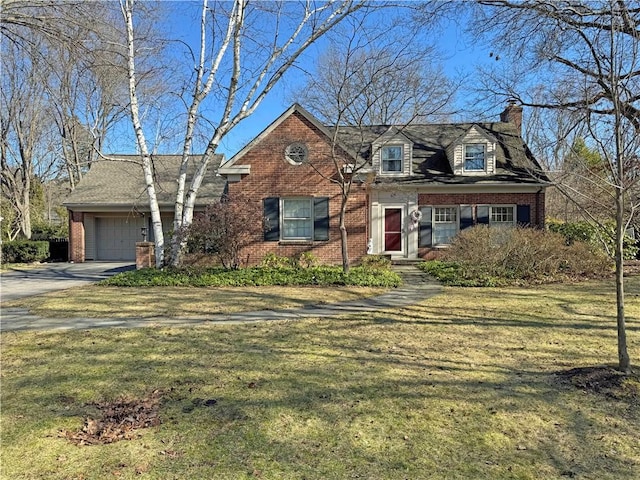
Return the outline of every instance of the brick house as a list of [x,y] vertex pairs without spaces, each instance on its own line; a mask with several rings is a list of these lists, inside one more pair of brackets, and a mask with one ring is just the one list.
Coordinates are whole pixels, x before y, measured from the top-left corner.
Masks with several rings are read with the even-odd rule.
[[[446,246],[460,230],[476,224],[500,226],[530,225],[544,227],[545,189],[549,183],[521,138],[522,107],[509,104],[498,122],[385,126],[358,128],[340,127],[338,144],[332,145],[333,130],[321,124],[315,117],[298,105],[293,105],[233,157],[208,173],[197,197],[196,211],[220,199],[225,192],[231,198],[241,196],[261,203],[268,228],[263,231],[261,218],[247,228],[254,231],[255,239],[240,257],[249,264],[259,264],[268,253],[289,257],[310,251],[323,263],[338,264],[342,261],[339,225],[341,190],[335,182],[338,167],[353,175],[353,184],[347,206],[346,222],[350,260],[356,264],[366,253],[387,255],[395,259],[431,258]],[[141,228],[146,228],[152,242],[148,202],[141,167],[134,163],[136,156],[119,156],[120,162],[102,161],[95,164],[63,204],[70,210],[70,260],[77,262],[88,260],[135,260],[135,242],[141,240]],[[157,155],[154,159],[158,185],[159,202],[165,230],[171,229],[179,156]]]
[[354,172],[354,184],[348,201],[346,221],[351,261],[356,262],[367,253],[388,255],[395,259],[429,258],[445,247],[460,230],[476,224],[499,226],[526,225],[544,227],[545,189],[549,182],[521,138],[522,107],[510,104],[501,115],[500,122],[385,126],[339,128],[339,141],[332,153],[332,129],[321,124],[315,117],[298,105],[293,105],[244,148],[221,166],[217,172],[226,179],[229,196],[247,195],[262,202],[269,229],[265,232],[256,232],[256,239],[243,255],[251,264],[258,263],[268,253],[290,257],[310,250],[323,263],[341,263],[339,222],[340,188],[330,180],[336,177],[336,165]]

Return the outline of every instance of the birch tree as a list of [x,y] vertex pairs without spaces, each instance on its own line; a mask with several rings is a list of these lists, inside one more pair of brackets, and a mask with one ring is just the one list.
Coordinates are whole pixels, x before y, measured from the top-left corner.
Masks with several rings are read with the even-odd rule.
[[315,69],[309,73],[307,82],[294,95],[326,125],[330,125],[332,174],[327,176],[319,169],[315,169],[324,179],[333,183],[340,189],[340,203],[339,226],[341,237],[342,268],[345,273],[349,271],[348,233],[346,225],[347,206],[354,182],[361,181],[361,173],[371,165],[370,160],[375,153],[367,150],[370,146],[372,126],[393,125],[400,130],[408,124],[443,117],[454,98],[456,87],[436,65],[438,57],[435,49],[401,23],[372,29],[367,27],[364,18],[350,21],[339,35],[333,35],[332,44],[320,58]]
[[[333,0],[317,3],[310,0],[298,3],[284,2],[268,2],[251,4],[245,0],[236,0],[232,2],[211,2],[203,0],[199,20],[199,44],[193,51],[193,65],[184,74],[185,95],[183,99],[185,110],[182,140],[182,162],[176,174],[177,187],[173,226],[174,231],[185,230],[192,222],[196,198],[206,172],[214,160],[216,152],[223,138],[241,122],[253,114],[268,94],[281,80],[285,74],[315,42],[346,18],[367,7],[364,0]],[[130,114],[145,177],[155,239],[157,264],[169,263],[177,265],[183,244],[178,236],[174,237],[169,255],[167,255],[156,193],[156,189],[148,139],[140,112],[141,106],[138,90],[136,24],[144,19],[137,17],[136,0],[121,0],[120,5],[127,32],[128,74]],[[189,162],[194,160],[192,154],[196,133],[204,136],[204,153],[193,167],[195,173],[188,179]]]
[[[603,178],[610,192],[615,221],[615,248],[618,349],[618,369],[629,373],[631,365],[627,347],[624,304],[623,251],[624,232],[640,208],[637,196],[640,125],[640,3],[636,1],[612,0],[599,2],[480,0],[479,4],[485,7],[477,11],[476,28],[494,37],[501,56],[511,58],[509,69],[485,76],[487,91],[506,98],[515,99],[524,105],[537,109],[567,111],[585,128],[585,139],[603,158],[607,171]],[[593,220],[599,221],[595,213],[586,209],[582,212]],[[577,194],[569,189],[565,192],[569,198]]]

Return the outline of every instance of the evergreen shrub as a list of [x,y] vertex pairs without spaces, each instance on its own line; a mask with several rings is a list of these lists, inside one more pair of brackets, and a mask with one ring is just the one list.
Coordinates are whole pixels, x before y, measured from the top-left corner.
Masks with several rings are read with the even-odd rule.
[[40,262],[49,258],[49,241],[44,241],[17,240],[19,241],[6,242],[2,244],[2,263],[25,263]]

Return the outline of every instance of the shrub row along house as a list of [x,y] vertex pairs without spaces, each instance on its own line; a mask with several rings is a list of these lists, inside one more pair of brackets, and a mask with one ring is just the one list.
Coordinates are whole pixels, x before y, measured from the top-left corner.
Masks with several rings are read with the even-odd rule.
[[[267,224],[266,230],[255,228],[255,239],[242,255],[251,264],[259,263],[268,253],[290,257],[310,250],[323,263],[341,263],[339,220],[341,189],[331,180],[338,176],[337,167],[352,175],[353,185],[347,204],[345,221],[351,260],[355,263],[366,254],[383,254],[395,259],[429,258],[445,247],[460,230],[476,224],[499,226],[529,225],[541,228],[544,224],[545,189],[549,181],[521,138],[522,107],[509,103],[498,122],[356,127],[340,127],[337,143],[332,141],[334,130],[321,124],[314,116],[296,104],[287,110],[239,152],[209,175],[198,196],[198,208],[221,198],[224,192],[231,198],[241,195],[261,202]],[[77,262],[88,260],[133,260],[142,227],[148,227],[149,216],[141,170],[132,164],[105,161],[95,164],[65,203],[70,212],[70,259]],[[154,161],[160,177],[164,176],[162,208],[165,228],[170,228],[175,187],[171,175],[176,173],[179,159],[173,156],[156,156]]]

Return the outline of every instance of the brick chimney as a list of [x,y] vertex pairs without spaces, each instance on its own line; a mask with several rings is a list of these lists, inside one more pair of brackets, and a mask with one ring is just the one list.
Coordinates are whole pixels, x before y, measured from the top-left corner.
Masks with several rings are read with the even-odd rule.
[[505,109],[500,116],[500,121],[514,124],[520,133],[522,129],[523,111],[522,106],[517,104],[515,100],[510,100],[507,105]]

